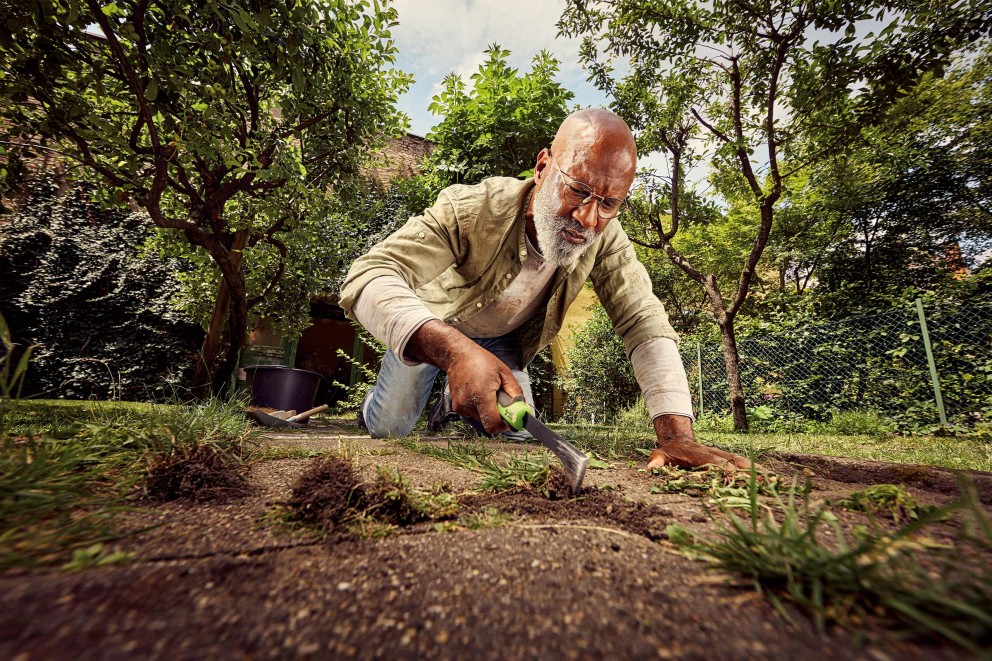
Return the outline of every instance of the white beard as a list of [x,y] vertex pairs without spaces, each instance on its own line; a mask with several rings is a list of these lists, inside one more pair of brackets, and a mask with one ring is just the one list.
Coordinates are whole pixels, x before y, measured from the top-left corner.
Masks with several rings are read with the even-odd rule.
[[[576,220],[556,215],[561,207],[561,199],[559,191],[550,181],[546,181],[541,190],[535,194],[533,206],[533,215],[539,249],[546,261],[555,267],[568,267],[575,263],[584,254],[598,234],[594,229],[586,229]],[[587,239],[581,245],[568,242],[561,233],[566,227],[581,234]]]

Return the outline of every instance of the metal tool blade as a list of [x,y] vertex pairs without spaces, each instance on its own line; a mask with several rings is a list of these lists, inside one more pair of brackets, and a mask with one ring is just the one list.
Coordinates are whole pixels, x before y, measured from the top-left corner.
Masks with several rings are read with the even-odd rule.
[[525,421],[525,427],[529,432],[558,457],[566,471],[572,479],[572,485],[573,492],[577,492],[581,486],[589,460],[587,456],[545,425],[533,415],[527,414]]
[[589,460],[587,456],[546,426],[537,418],[533,409],[527,404],[522,396],[512,398],[501,389],[497,393],[497,402],[501,417],[513,429],[526,429],[558,457],[571,479],[573,492],[577,492],[581,486]]

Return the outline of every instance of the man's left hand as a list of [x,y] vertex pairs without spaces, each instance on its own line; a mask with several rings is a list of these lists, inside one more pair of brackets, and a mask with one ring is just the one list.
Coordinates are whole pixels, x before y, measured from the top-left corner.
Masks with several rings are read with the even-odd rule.
[[653,419],[659,447],[652,452],[647,463],[648,469],[670,465],[685,468],[691,468],[709,465],[715,465],[732,471],[751,468],[751,462],[743,457],[712,447],[702,445],[695,441],[690,418],[676,415],[663,415]]

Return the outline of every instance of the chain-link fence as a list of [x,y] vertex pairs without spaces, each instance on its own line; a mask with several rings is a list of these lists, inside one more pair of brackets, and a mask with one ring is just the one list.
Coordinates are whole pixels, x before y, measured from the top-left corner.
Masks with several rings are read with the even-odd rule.
[[[822,420],[834,411],[856,409],[876,411],[907,424],[926,425],[946,423],[969,426],[992,415],[992,300],[974,300],[952,305],[926,307],[919,301],[911,306],[825,324],[809,324],[770,334],[755,334],[738,341],[741,374],[747,405],[770,416]],[[708,413],[730,411],[725,363],[719,343],[682,343],[682,354],[693,393],[694,411]]]

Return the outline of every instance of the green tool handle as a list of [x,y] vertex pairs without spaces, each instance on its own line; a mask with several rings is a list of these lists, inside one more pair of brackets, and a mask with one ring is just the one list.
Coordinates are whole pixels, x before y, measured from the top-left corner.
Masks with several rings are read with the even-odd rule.
[[497,394],[497,407],[502,418],[511,428],[518,431],[524,429],[527,414],[533,415],[534,411],[527,404],[522,396],[512,398],[500,389]]

